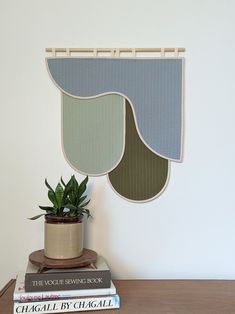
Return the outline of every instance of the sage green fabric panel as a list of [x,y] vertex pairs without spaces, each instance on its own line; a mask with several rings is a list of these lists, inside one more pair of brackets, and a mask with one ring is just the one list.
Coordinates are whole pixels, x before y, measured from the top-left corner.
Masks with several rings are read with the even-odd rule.
[[63,100],[62,107],[62,112],[63,128],[62,133],[64,152],[69,163],[77,170],[83,173],[96,176],[108,173],[111,170],[118,164],[122,157],[124,147],[125,133],[125,106],[123,97],[113,94],[90,99],[80,99],[74,98],[62,93]]
[[145,201],[153,198],[159,194],[165,187],[168,179],[168,160],[165,159],[155,154],[150,150],[146,146],[142,141],[139,136],[136,129],[133,113],[130,104],[126,100],[126,140],[125,151],[122,159],[118,166],[114,170],[109,173],[109,180],[115,190],[122,196],[130,200],[137,201]]

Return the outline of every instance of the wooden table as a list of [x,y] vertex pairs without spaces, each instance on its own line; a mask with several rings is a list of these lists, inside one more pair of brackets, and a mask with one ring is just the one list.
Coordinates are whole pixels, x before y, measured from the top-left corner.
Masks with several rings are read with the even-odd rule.
[[[215,280],[116,280],[114,282],[121,299],[121,308],[117,310],[93,311],[85,312],[92,314],[231,314],[235,313],[235,281]],[[12,295],[14,287],[14,281],[12,281],[9,287],[0,297],[0,314],[12,314],[13,303],[12,300]],[[71,314],[76,312],[70,312]]]

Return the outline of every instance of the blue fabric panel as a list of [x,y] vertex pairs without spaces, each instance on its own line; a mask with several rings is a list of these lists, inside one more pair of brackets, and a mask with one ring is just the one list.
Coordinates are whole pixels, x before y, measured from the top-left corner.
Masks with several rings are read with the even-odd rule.
[[114,92],[126,96],[132,106],[136,120],[136,126],[140,136],[147,146],[157,154],[166,158],[176,160],[181,160],[182,116],[182,109],[183,59],[142,59],[138,58],[134,59],[126,58],[83,58],[73,57],[61,58],[47,58],[49,72],[57,85],[61,90],[70,95],[77,97],[89,97],[101,94]]

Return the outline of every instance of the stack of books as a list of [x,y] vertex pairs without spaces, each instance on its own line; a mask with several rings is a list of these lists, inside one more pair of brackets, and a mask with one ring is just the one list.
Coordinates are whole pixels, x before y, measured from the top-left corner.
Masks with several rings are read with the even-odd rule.
[[60,313],[82,311],[112,309],[120,307],[120,298],[116,291],[116,288],[111,279],[111,272],[103,257],[98,256],[95,267],[89,267],[66,269],[51,269],[41,273],[38,272],[38,268],[29,262],[25,272],[20,272],[16,279],[16,284],[13,296],[14,300],[14,314],[31,313]]

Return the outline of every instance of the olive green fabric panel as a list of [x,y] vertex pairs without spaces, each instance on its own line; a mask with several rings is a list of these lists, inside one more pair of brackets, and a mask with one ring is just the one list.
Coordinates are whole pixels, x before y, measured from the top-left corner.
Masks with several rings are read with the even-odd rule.
[[155,197],[163,190],[166,185],[168,178],[168,160],[165,159],[155,154],[147,148],[138,135],[135,124],[133,113],[130,104],[126,100],[126,140],[125,151],[122,159],[118,166],[108,175],[111,184],[118,194],[130,200],[137,201],[146,201]]
[[83,173],[96,176],[106,174],[115,167],[120,161],[123,154],[125,143],[125,106],[123,97],[118,95],[113,94],[90,99],[80,99],[74,98],[62,93],[62,119],[63,123],[62,130],[62,135],[64,152],[69,163],[77,170]]

